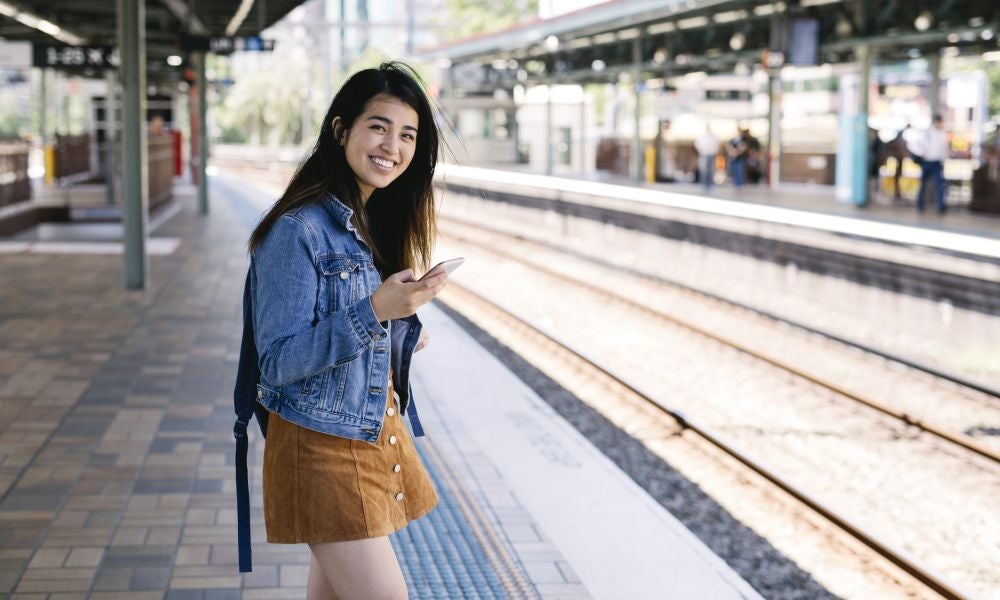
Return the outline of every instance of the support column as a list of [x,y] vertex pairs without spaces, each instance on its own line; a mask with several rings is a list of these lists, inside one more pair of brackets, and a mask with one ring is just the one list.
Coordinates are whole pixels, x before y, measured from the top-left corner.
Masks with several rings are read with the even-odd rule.
[[642,71],[641,49],[642,45],[642,35],[633,39],[632,47],[633,73],[633,86],[635,103],[634,114],[634,128],[632,150],[633,160],[632,164],[635,180],[641,183],[644,179],[644,172],[645,160],[640,133],[641,111],[641,96],[644,83],[641,79]]
[[768,161],[768,179],[769,187],[774,188],[778,187],[780,181],[781,137],[782,95],[782,81],[780,75],[780,69],[772,69],[769,75],[769,98]]
[[580,119],[578,132],[579,173],[586,173],[586,107],[587,109],[585,85],[581,84],[581,88]]
[[869,171],[868,167],[870,147],[868,129],[869,95],[871,66],[873,57],[872,48],[865,44],[858,46],[856,53],[859,64],[859,75],[857,105],[857,112],[854,119],[853,136],[852,202],[856,205],[862,206],[867,205],[869,198]]
[[546,107],[545,116],[545,172],[548,176],[553,174],[552,130],[552,106],[553,84],[551,80],[547,85]]
[[47,117],[48,93],[48,68],[40,68],[40,88],[39,119],[39,135],[43,149],[49,142]]
[[131,0],[117,0],[118,26],[118,43],[121,63],[120,72],[122,91],[122,152],[124,252],[125,269],[124,280],[127,289],[143,289],[147,286],[148,259],[146,248],[148,195],[146,109],[145,3]]
[[930,70],[931,80],[929,88],[929,104],[932,116],[936,114],[941,114],[941,55],[940,50],[934,50],[927,57],[929,72]]
[[196,60],[198,95],[197,100],[198,120],[199,124],[198,133],[198,149],[199,153],[198,170],[198,198],[199,214],[208,215],[208,183],[206,173],[208,154],[207,115],[206,92],[206,78],[205,71],[206,53],[199,53]]
[[105,104],[105,125],[104,129],[105,141],[104,155],[107,205],[112,207],[116,202],[116,181],[116,163],[115,150],[117,127],[118,120],[115,107],[117,96],[117,75],[115,69],[107,69],[105,76],[107,90]]

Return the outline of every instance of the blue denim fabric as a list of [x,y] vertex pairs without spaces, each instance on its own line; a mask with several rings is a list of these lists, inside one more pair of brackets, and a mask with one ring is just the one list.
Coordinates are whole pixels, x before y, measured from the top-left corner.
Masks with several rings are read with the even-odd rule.
[[378,439],[386,408],[390,363],[393,367],[393,389],[399,394],[401,414],[409,416],[415,437],[424,434],[413,406],[408,367],[422,327],[417,316],[379,323],[369,300],[382,281],[367,246],[349,220],[353,211],[329,194],[323,200],[281,215],[251,257],[250,278],[250,302],[254,328],[254,340],[259,356],[260,381],[257,387],[257,399],[264,407],[287,420],[313,430],[347,438],[373,442]]

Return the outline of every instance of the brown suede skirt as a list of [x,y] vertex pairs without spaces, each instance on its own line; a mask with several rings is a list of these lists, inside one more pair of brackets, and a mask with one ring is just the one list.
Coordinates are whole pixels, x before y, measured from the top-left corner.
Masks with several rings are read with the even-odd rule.
[[439,503],[437,494],[416,450],[391,389],[390,383],[388,406],[379,439],[374,443],[338,437],[313,431],[287,421],[271,412],[265,445],[263,475],[264,516],[268,543],[317,543],[352,540],[385,536],[406,526],[408,522],[426,514]]

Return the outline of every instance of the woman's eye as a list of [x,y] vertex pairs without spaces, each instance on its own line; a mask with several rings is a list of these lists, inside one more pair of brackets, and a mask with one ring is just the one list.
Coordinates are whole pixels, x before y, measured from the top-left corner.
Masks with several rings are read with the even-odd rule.
[[408,141],[412,141],[416,138],[411,134],[404,134],[403,137],[405,139],[410,140]]
[[372,129],[381,132],[385,130],[383,126],[379,125],[374,125],[370,128]]

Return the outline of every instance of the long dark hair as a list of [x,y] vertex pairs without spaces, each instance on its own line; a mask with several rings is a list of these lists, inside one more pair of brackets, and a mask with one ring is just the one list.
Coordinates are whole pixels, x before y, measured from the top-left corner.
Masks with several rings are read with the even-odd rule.
[[[385,276],[407,268],[424,269],[428,267],[436,234],[433,177],[438,155],[439,131],[421,79],[410,66],[397,61],[390,61],[373,68],[360,71],[351,76],[336,94],[324,118],[316,144],[294,174],[283,194],[258,224],[249,239],[249,251],[256,249],[280,216],[294,209],[323,200],[327,193],[331,193],[353,211],[352,222],[371,250],[377,268]],[[345,130],[349,129],[371,100],[379,94],[389,95],[404,102],[415,110],[418,116],[418,130],[413,158],[406,170],[387,187],[374,190],[367,202],[363,202],[356,179],[346,159],[345,150],[335,138],[332,123],[334,117],[339,117]]]

